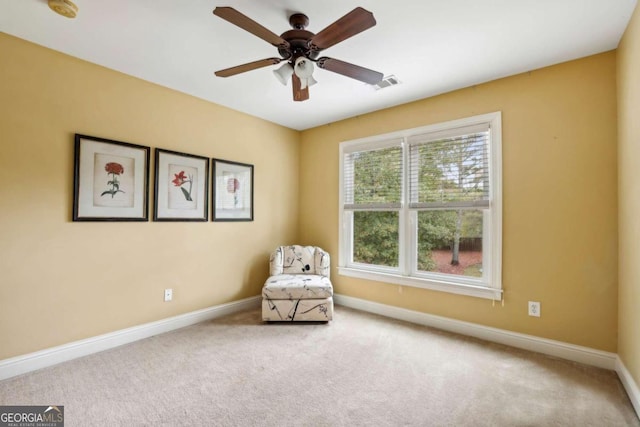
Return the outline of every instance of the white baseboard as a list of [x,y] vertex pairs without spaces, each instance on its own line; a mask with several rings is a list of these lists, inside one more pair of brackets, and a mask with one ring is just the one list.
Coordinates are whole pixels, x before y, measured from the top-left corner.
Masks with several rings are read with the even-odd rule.
[[392,318],[439,329],[523,349],[611,370],[616,370],[617,355],[612,353],[524,334],[504,330],[419,312],[387,305],[347,296],[335,294],[333,299],[336,304]]
[[7,359],[0,361],[0,380],[5,379],[87,355],[95,353],[180,328],[259,306],[261,299],[260,295],[191,312],[165,319],[128,328],[98,336]]
[[629,397],[637,415],[640,417],[640,389],[621,359],[617,356],[616,363],[616,371]]

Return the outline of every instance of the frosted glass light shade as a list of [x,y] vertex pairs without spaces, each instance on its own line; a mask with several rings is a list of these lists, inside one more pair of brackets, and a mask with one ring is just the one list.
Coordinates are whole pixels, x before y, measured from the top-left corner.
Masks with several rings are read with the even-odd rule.
[[292,66],[288,63],[285,63],[284,65],[277,69],[273,71],[274,74],[281,83],[286,86],[288,81],[291,77],[293,74],[294,70]]

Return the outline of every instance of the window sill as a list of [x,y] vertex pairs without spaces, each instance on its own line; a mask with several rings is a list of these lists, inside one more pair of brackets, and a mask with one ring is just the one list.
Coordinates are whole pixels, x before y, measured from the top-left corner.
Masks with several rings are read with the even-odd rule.
[[502,300],[502,290],[488,287],[471,285],[442,281],[437,281],[428,279],[404,276],[396,274],[377,272],[345,267],[338,267],[338,271],[339,275],[381,282],[432,290],[494,300]]

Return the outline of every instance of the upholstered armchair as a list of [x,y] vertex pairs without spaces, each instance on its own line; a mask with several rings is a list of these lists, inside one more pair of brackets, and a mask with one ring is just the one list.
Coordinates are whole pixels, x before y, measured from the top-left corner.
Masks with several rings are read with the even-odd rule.
[[331,321],[333,316],[333,289],[330,280],[330,255],[319,247],[293,245],[279,247],[270,255],[270,276],[266,281],[262,290],[262,316],[264,321]]

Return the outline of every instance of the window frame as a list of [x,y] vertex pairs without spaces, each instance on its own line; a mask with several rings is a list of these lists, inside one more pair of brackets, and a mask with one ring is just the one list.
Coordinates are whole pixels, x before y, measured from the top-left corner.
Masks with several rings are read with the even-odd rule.
[[[501,263],[502,259],[502,146],[501,111],[489,113],[355,140],[341,142],[339,150],[339,242],[338,271],[340,275],[388,283],[496,300],[502,300]],[[455,135],[456,130],[482,124],[488,125],[490,130],[489,145],[489,208],[484,211],[483,226],[483,279],[421,271],[417,270],[417,216],[420,209],[410,207],[409,198],[410,171],[408,166],[410,161],[409,139],[418,135],[432,134],[436,136],[443,135]],[[403,149],[403,157],[402,203],[399,209],[369,209],[373,211],[398,211],[399,219],[398,268],[357,263],[353,261],[353,209],[345,209],[345,199],[344,188],[345,154],[357,151],[372,150],[399,144]]]

